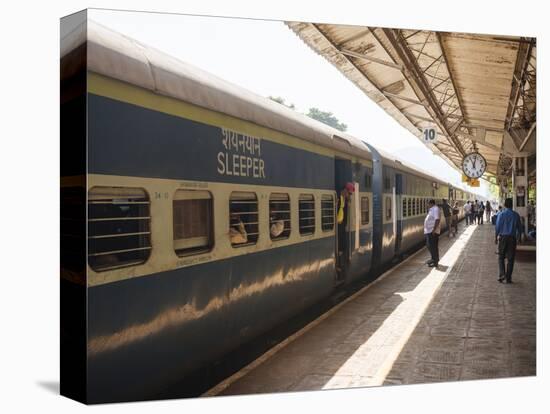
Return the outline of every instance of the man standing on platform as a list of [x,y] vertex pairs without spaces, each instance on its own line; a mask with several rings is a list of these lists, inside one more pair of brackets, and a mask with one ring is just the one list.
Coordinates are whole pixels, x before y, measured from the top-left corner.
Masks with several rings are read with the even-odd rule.
[[447,227],[448,233],[448,237],[451,237],[451,207],[447,202],[447,200],[443,199],[443,204],[442,202],[441,209],[443,210],[443,214],[445,218],[445,222]]
[[[520,217],[518,213],[512,210],[513,201],[510,197],[505,200],[505,207],[503,211],[498,214],[496,222],[495,241],[496,245],[498,242],[499,282],[512,283],[512,277],[517,241],[516,235],[522,233],[522,229]],[[505,266],[505,257],[507,260],[507,266]]]
[[433,199],[430,199],[428,203],[429,210],[424,222],[424,232],[428,249],[431,255],[431,260],[427,263],[429,267],[437,267],[439,260],[438,239],[439,241],[441,215],[440,210]]
[[471,205],[469,200],[464,206],[464,211],[465,215],[466,225],[472,224],[470,222]]

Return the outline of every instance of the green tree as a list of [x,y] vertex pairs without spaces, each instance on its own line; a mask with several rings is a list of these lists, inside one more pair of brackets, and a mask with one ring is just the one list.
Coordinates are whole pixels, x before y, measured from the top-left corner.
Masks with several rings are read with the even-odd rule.
[[491,195],[495,200],[499,200],[500,192],[499,186],[494,183],[491,181],[489,184],[489,191]]
[[306,115],[323,123],[344,132],[347,130],[347,125],[341,122],[330,112],[321,111],[320,109],[314,107],[309,109],[309,111]]
[[289,104],[287,104],[285,103],[285,99],[279,96],[278,97],[270,96],[268,98],[275,102],[276,102],[289,108],[295,110],[295,106],[293,103]]

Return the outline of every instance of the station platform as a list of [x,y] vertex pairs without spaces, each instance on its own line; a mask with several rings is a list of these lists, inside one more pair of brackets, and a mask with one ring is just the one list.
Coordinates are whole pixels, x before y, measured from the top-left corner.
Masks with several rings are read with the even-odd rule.
[[429,255],[426,248],[422,249],[293,335],[229,378],[203,395],[228,395],[333,389],[358,387],[511,377],[536,375],[536,266],[533,252],[517,252],[512,284],[502,284],[497,281],[498,267],[493,225],[489,224],[467,226],[462,222],[457,236],[449,239],[446,233],[440,237],[440,266],[436,269],[426,266]]

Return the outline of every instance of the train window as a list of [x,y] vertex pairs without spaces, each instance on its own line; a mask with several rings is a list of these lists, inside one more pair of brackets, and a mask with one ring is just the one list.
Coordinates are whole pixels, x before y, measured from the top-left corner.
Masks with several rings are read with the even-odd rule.
[[369,172],[368,171],[365,175],[365,188],[368,190],[370,190],[372,185],[372,180],[371,176]]
[[136,265],[143,263],[149,258],[151,249],[150,224],[150,201],[148,195],[143,189],[137,188],[109,187],[95,187],[89,190],[88,199],[88,263],[94,271],[103,271]]
[[402,213],[403,217],[407,217],[407,199],[405,198],[403,198],[402,203]]
[[290,199],[288,194],[278,193],[271,193],[269,201],[269,226],[270,236],[272,240],[279,240],[286,239],[290,236],[291,228],[290,213],[291,215]]
[[315,203],[314,196],[310,194],[301,194],[299,198],[299,230],[301,235],[306,235],[315,233]]
[[392,201],[391,197],[386,197],[386,219],[389,220],[392,218]]
[[328,231],[333,230],[334,226],[334,208],[335,210],[334,197],[331,195],[323,195],[321,201],[321,227],[323,231]]
[[369,218],[370,214],[369,207],[369,198],[367,197],[362,197],[361,200],[361,224],[364,225],[369,223]]
[[412,214],[414,217],[417,213],[416,212],[417,204],[417,200],[418,199],[414,198],[412,200]]
[[229,206],[229,213],[230,211],[229,222],[230,228],[229,235],[232,246],[239,247],[256,244],[259,236],[258,213],[258,202],[256,194],[252,192],[232,192],[230,197]]
[[211,193],[207,191],[189,190],[177,190],[174,196],[173,203],[173,234],[174,250],[178,256],[201,253],[212,250],[214,240],[213,233],[213,201]]
[[391,181],[390,177],[386,176],[384,178],[384,188],[385,190],[389,190],[391,186]]
[[415,209],[415,213],[416,215],[420,214],[421,207],[420,203],[420,199],[418,198],[416,198]]
[[413,199],[409,198],[407,200],[407,216],[411,216],[412,214],[412,200]]

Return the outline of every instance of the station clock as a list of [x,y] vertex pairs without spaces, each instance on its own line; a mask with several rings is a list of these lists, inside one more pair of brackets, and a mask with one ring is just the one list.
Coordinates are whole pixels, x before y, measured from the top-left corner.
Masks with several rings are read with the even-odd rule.
[[465,175],[470,178],[480,178],[484,173],[486,169],[486,160],[479,152],[473,152],[466,155],[463,159],[462,164],[462,168]]

